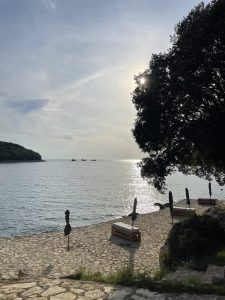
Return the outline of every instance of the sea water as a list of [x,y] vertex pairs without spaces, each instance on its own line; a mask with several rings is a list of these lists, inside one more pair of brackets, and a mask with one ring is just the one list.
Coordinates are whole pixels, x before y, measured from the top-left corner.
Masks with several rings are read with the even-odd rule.
[[[68,160],[49,160],[45,162],[27,163],[8,163],[0,164],[0,236],[12,236],[32,234],[47,231],[63,231],[65,224],[65,212],[68,208],[70,212],[70,223],[72,228],[111,220],[128,214],[132,211],[133,201],[136,196],[138,202],[136,211],[142,214],[158,210],[158,207],[154,206],[154,202],[168,202],[168,193],[162,195],[154,188],[147,183],[140,175],[140,169],[137,164],[138,160],[100,160],[94,161],[88,160],[84,161],[78,160],[74,161]],[[178,173],[168,178],[168,191],[172,190],[175,202],[185,198],[185,188],[189,188],[190,198],[203,197],[208,197],[208,182],[193,176],[185,176]],[[225,189],[223,190],[213,181],[212,186],[213,197],[225,199]]]

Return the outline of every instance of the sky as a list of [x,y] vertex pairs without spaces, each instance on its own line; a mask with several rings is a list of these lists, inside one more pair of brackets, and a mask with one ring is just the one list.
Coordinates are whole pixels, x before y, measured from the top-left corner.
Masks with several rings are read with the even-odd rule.
[[134,125],[136,113],[132,101],[132,92],[135,87],[134,76],[145,70],[148,66],[152,54],[166,51],[170,46],[170,37],[174,32],[174,26],[186,16],[190,10],[200,2],[195,0],[58,0],[0,0],[0,140],[19,144],[25,147],[39,152],[43,158],[68,158],[137,159],[143,156],[134,139],[131,131]]

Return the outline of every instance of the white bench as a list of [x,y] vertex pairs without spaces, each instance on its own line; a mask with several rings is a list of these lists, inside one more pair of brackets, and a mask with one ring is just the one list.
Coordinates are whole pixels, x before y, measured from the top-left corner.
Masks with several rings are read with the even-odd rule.
[[195,214],[196,214],[196,209],[194,208],[177,207],[176,207],[174,205],[173,210],[173,216],[189,216]]
[[141,234],[139,228],[130,226],[130,225],[120,222],[116,222],[118,223],[114,223],[113,222],[111,230],[113,236],[114,235],[133,241],[139,241],[141,238]]
[[198,204],[209,205],[216,205],[218,199],[214,199],[213,197],[213,199],[207,198],[198,198],[197,201],[198,199]]

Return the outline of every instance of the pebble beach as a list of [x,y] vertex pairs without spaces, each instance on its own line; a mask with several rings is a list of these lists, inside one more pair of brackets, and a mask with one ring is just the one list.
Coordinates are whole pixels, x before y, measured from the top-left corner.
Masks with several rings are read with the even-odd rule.
[[[113,222],[120,221],[131,225],[131,219],[127,217],[121,219],[79,228],[73,228],[70,237],[70,252],[67,251],[67,237],[64,237],[63,232],[42,233],[35,235],[16,237],[6,237],[0,238],[0,280],[1,284],[10,281],[18,279],[22,273],[26,278],[46,278],[46,280],[59,280],[61,277],[73,274],[80,269],[93,272],[99,271],[103,274],[109,274],[129,265],[136,271],[140,272],[157,270],[159,267],[159,252],[165,241],[169,231],[172,227],[170,213],[168,208],[148,214],[139,215],[134,225],[139,228],[141,232],[141,242],[131,242],[117,237],[111,236],[111,227]],[[203,213],[209,206],[199,206],[196,200],[191,200],[191,207],[195,207],[198,214]],[[175,206],[187,206],[185,200],[181,200]],[[92,298],[93,299],[109,299],[104,297]],[[90,299],[88,298],[78,298],[81,299]],[[20,299],[28,299],[26,298],[17,298]]]

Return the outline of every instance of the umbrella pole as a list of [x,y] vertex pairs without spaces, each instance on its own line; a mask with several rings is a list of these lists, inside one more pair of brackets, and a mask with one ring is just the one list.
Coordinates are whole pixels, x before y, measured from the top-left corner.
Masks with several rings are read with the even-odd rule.
[[69,251],[69,234],[68,237],[68,246],[67,251]]

